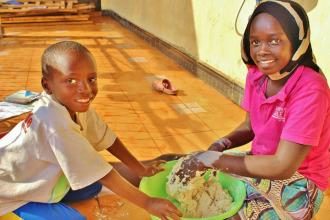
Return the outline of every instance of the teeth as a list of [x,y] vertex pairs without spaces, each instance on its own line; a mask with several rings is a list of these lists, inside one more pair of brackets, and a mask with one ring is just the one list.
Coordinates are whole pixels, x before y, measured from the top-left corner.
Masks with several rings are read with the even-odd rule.
[[272,62],[274,62],[274,60],[266,60],[264,61],[258,61],[262,64],[268,64]]
[[78,99],[77,102],[86,103],[90,101],[90,99]]

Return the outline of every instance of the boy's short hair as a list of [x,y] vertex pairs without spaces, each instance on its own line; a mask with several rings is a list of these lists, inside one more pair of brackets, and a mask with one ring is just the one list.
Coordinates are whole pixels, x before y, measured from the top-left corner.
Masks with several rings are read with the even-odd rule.
[[48,76],[58,65],[58,57],[62,55],[71,52],[79,54],[87,54],[91,55],[90,51],[84,46],[81,44],[77,42],[73,41],[62,41],[57,43],[53,44],[47,48],[46,49],[43,53],[41,58],[42,74],[44,76]]

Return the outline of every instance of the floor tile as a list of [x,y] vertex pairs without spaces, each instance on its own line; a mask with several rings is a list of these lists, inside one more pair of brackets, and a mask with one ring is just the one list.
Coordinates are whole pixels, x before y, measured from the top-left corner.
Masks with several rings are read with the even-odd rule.
[[200,106],[197,102],[193,102],[189,103],[184,103],[176,104],[172,104],[173,109],[175,109],[178,113],[182,114],[186,114],[199,113],[206,112],[206,110]]
[[127,59],[131,62],[138,63],[144,63],[148,61],[145,57],[132,57],[130,58]]
[[212,132],[200,132],[196,133],[179,135],[175,135],[166,137],[155,137],[154,139],[159,149],[163,154],[168,153],[188,153],[201,150],[206,150],[211,143],[216,139],[216,135]]

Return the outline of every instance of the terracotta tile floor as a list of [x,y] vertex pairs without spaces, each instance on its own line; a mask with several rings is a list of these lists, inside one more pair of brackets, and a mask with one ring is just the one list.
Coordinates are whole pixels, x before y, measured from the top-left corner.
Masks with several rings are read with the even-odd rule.
[[[236,105],[212,88],[179,66],[156,49],[152,47],[132,33],[107,17],[96,17],[93,23],[81,25],[28,25],[4,28],[7,37],[0,39],[0,99],[14,91],[26,88],[30,90],[41,91],[40,80],[40,57],[43,50],[52,43],[62,40],[75,40],[84,44],[90,49],[96,58],[99,72],[99,94],[92,106],[96,109],[132,152],[141,160],[149,159],[157,156],[162,153],[176,152],[183,153],[204,149],[217,138],[225,134],[235,127],[244,117],[243,111]],[[110,214],[112,219],[149,219],[148,214],[131,204],[113,195],[99,198],[99,204],[95,199],[73,205],[91,219],[107,219],[101,214]],[[150,81],[156,76],[166,76],[180,89],[178,96],[171,96],[159,93],[151,89]],[[330,195],[329,190],[319,213],[315,219],[329,219],[330,211]],[[14,119],[0,123],[0,131],[9,130],[18,120]],[[101,154],[109,161],[116,160],[105,152]]]

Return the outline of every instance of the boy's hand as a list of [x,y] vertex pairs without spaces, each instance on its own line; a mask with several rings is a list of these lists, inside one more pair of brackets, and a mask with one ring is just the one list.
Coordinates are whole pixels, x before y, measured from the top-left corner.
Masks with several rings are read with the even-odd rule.
[[216,141],[209,146],[208,150],[212,151],[216,151],[223,152],[225,150],[227,150],[231,148],[232,144],[232,142],[227,138],[220,138],[220,139]]
[[155,216],[159,217],[162,220],[167,220],[171,219],[175,220],[179,220],[182,215],[180,211],[169,201],[165,199],[155,198],[149,198],[147,201],[145,209],[150,213]]
[[144,170],[138,174],[141,177],[146,176],[146,177],[155,175],[156,174],[159,172],[164,170],[163,166],[162,165],[167,161],[161,160],[155,160],[157,161],[152,161],[144,163]]

